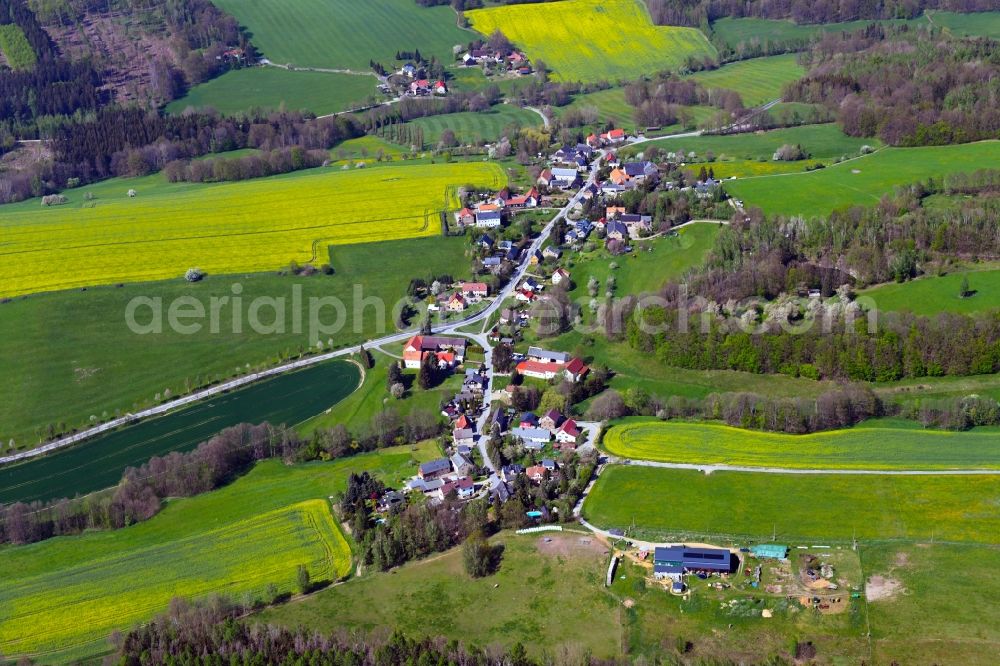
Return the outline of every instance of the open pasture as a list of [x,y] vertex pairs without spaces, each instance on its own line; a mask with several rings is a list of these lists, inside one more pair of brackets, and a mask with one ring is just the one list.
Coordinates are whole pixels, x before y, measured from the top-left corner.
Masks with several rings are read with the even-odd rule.
[[501,104],[483,112],[463,112],[424,117],[409,121],[406,125],[411,131],[416,128],[423,129],[424,146],[419,148],[437,148],[441,135],[446,129],[452,130],[460,144],[473,144],[483,142],[492,142],[498,140],[505,129],[512,127],[533,127],[542,125],[542,118],[533,112],[513,105]]
[[458,28],[455,12],[449,6],[421,7],[411,0],[368,0],[359,3],[348,0],[218,0],[217,5],[250,30],[255,45],[272,63],[305,67],[370,71],[369,61],[374,59],[390,69],[398,63],[394,59],[396,52],[420,50],[423,57],[435,56],[445,64],[453,61],[452,47],[470,41],[470,32]]
[[125,196],[133,184],[128,180],[115,181],[120,190],[85,202],[84,188],[68,192],[69,204],[50,208],[40,207],[36,199],[2,208],[0,223],[5,242],[0,252],[0,295],[6,296],[100,284],[179,278],[192,266],[214,274],[278,269],[293,261],[325,263],[326,246],[440,235],[440,211],[459,207],[455,187],[468,183],[495,190],[507,181],[501,169],[492,163],[426,165],[420,168],[393,166],[345,171],[322,168],[264,179],[220,184],[175,184],[162,187],[135,185],[136,198]]
[[746,205],[760,207],[768,214],[819,216],[826,215],[834,209],[857,205],[873,205],[897,186],[931,178],[939,179],[946,174],[976,170],[997,162],[1000,146],[999,141],[983,141],[968,144],[912,148],[886,148],[867,156],[833,165],[813,172],[739,179],[726,185],[727,191]]
[[[837,125],[829,123],[730,135],[710,135],[656,140],[623,150],[623,154],[634,154],[652,146],[668,152],[682,151],[686,154],[693,152],[695,161],[705,161],[709,152],[713,153],[715,162],[738,160],[771,162],[774,152],[784,144],[800,145],[810,156],[810,160],[834,158],[857,153],[863,145],[880,146],[878,140],[850,137],[845,135]],[[801,168],[809,160],[792,163]]]
[[245,476],[221,489],[191,498],[172,500],[157,517],[122,530],[93,532],[0,550],[0,642],[6,654],[44,654],[46,664],[63,660],[67,652],[90,654],[100,649],[111,630],[125,629],[164,610],[172,597],[221,593],[236,598],[262,598],[267,585],[274,583],[280,592],[294,591],[297,565],[306,564],[314,581],[334,580],[350,573],[350,548],[330,511],[327,497],[345,490],[349,472],[371,471],[390,484],[397,484],[416,464],[440,455],[432,443],[411,447],[400,447],[330,462],[287,466],[276,460],[261,462]]
[[783,88],[786,84],[798,80],[807,70],[796,62],[796,54],[779,55],[734,62],[713,70],[698,72],[690,76],[708,88],[719,88],[736,91],[741,95],[744,105],[748,107],[757,106],[782,97]]
[[556,80],[573,81],[591,81],[628,79],[661,70],[676,70],[683,67],[688,57],[715,56],[715,50],[701,31],[694,28],[653,26],[644,5],[637,0],[565,0],[558,2],[537,4],[507,5],[469,11],[465,14],[475,29],[486,36],[499,29],[513,42],[522,48],[533,61],[541,60],[551,69]]
[[382,98],[376,89],[377,79],[372,76],[306,71],[291,71],[276,67],[249,67],[231,71],[194,87],[184,96],[166,105],[167,113],[180,113],[190,107],[199,108],[210,107],[224,114],[235,114],[256,108],[271,109],[306,110],[321,116],[362,106],[370,98]]
[[[870,298],[880,311],[909,311],[918,315],[935,315],[940,312],[974,313],[1000,308],[1000,269],[954,271],[943,276],[927,276],[901,283],[888,283],[862,291],[860,295]],[[971,296],[960,297],[963,279],[967,280]]]
[[854,428],[797,435],[749,430],[711,423],[671,422],[629,418],[617,423],[604,433],[602,447],[614,456],[663,462],[801,469],[1000,469],[1000,429],[993,427],[958,432],[902,427],[896,422],[875,420]]
[[[342,347],[396,330],[387,309],[405,295],[410,279],[449,275],[462,279],[470,277],[464,237],[435,237],[334,246],[328,257],[336,274],[305,277],[272,274],[211,275],[195,284],[177,280],[31,295],[0,304],[0,364],[8,381],[0,383],[0,441],[26,448],[37,444],[50,423],[60,431],[87,426],[92,415],[103,418],[153,405],[157,394],[180,393],[245,372],[275,365],[315,344],[310,338],[307,311],[301,331],[294,328],[290,308],[297,288],[305,306],[311,298],[336,297],[345,304],[347,316],[342,329],[331,336],[322,335],[323,344]],[[243,308],[222,307],[217,334],[207,325],[192,335],[164,326],[162,332],[137,335],[130,330],[123,315],[129,302],[138,297],[161,298],[165,308],[177,298],[197,298],[208,310],[213,299],[231,298],[236,288],[242,289]],[[282,299],[287,322],[284,331],[262,336],[247,325],[248,305],[261,297]],[[373,307],[354,312],[355,285],[363,285],[363,298],[376,298],[387,305],[384,325]]]
[[714,37],[721,40],[730,46],[735,47],[742,42],[747,44],[752,40],[758,40],[762,43],[773,42],[784,42],[796,40],[808,40],[822,33],[835,32],[853,32],[873,23],[889,25],[929,26],[926,16],[920,16],[914,19],[898,19],[874,21],[866,20],[824,24],[806,24],[800,25],[788,20],[748,18],[722,18],[712,23],[712,32]]
[[1000,11],[967,13],[961,13],[945,11],[934,11],[927,14],[930,22],[936,26],[941,27],[955,36],[964,37],[969,36],[973,37],[978,36],[1000,39]]
[[915,476],[717,472],[706,475],[700,471],[614,465],[606,468],[585,501],[583,514],[588,521],[602,528],[636,528],[636,535],[661,540],[671,535],[686,539],[713,534],[787,541],[794,539],[849,541],[854,537],[863,540],[928,540],[994,543],[1000,527],[1000,475],[933,475]]

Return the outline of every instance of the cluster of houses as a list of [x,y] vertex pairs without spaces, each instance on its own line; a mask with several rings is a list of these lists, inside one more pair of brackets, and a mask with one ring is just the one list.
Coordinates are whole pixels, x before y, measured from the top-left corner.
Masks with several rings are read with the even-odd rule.
[[417,475],[407,482],[405,488],[406,492],[421,492],[433,499],[443,500],[453,493],[460,499],[469,499],[475,494],[475,484],[471,476],[475,468],[466,456],[457,452],[449,458],[444,457],[425,462],[419,466]]
[[539,451],[551,443],[554,448],[560,450],[575,450],[581,430],[573,419],[564,417],[559,411],[553,409],[538,417],[533,413],[527,412],[520,415],[515,426],[513,422],[509,431],[511,436],[517,439],[526,449]]
[[416,335],[409,340],[404,347],[403,352],[404,366],[409,369],[419,369],[426,358],[431,354],[435,355],[439,368],[444,369],[453,369],[463,363],[468,342],[465,338],[460,337],[425,335]]
[[473,208],[465,207],[456,213],[456,222],[460,228],[470,227],[491,228],[496,228],[501,226],[504,214],[537,207],[540,200],[540,194],[534,186],[526,194],[514,195],[507,186],[497,193],[476,204]]
[[445,81],[440,79],[436,80],[431,80],[425,77],[425,70],[418,66],[412,63],[406,63],[400,69],[398,74],[412,80],[404,90],[404,94],[417,97],[435,95],[446,95],[448,91],[447,85]]
[[485,47],[469,50],[462,54],[461,59],[463,65],[467,67],[475,67],[479,66],[490,69],[497,69],[518,74],[524,76],[532,74],[532,67],[525,54],[517,50],[505,51]]
[[490,290],[488,284],[481,282],[461,282],[452,290],[442,292],[435,297],[435,302],[428,306],[428,310],[435,311],[445,310],[449,312],[461,313],[470,307],[488,298]]

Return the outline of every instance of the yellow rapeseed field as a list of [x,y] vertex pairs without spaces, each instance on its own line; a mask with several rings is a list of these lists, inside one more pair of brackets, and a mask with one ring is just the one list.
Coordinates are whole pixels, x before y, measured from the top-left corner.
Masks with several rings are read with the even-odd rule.
[[245,593],[260,599],[271,582],[282,592],[295,591],[295,567],[306,564],[314,580],[335,580],[351,571],[350,548],[335,522],[325,500],[309,500],[205,532],[141,547],[130,547],[127,530],[119,541],[105,543],[105,549],[90,547],[87,552],[105,550],[104,554],[30,578],[6,581],[0,590],[0,644],[7,653],[45,654],[104,640],[111,631],[141,622],[166,609],[172,597],[194,598],[218,592],[238,601]]
[[572,81],[592,81],[631,78],[660,70],[681,68],[690,55],[698,58],[716,55],[716,51],[702,32],[694,28],[653,25],[643,4],[638,0],[563,0],[550,3],[510,5],[470,11],[464,14],[478,32],[488,35],[498,29],[517,45],[523,48],[532,61],[542,60],[552,70],[554,79]]
[[[357,243],[435,235],[441,232],[439,212],[457,208],[456,187],[467,184],[496,189],[507,181],[503,171],[493,163],[394,165],[352,170],[315,170],[279,177],[233,183],[205,184],[165,184],[159,176],[137,180],[135,198],[126,195],[133,182],[114,181],[65,193],[70,203],[45,208],[36,201],[0,207],[0,297],[93,285],[178,278],[193,266],[214,274],[275,270],[290,263],[325,262],[327,244]],[[84,199],[87,190],[99,193],[91,202]]]

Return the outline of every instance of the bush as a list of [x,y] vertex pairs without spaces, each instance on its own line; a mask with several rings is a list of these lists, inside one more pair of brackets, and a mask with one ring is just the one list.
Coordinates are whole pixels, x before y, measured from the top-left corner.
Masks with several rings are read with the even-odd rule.
[[189,282],[196,282],[201,280],[205,276],[204,272],[197,268],[189,268],[185,274],[185,279]]
[[41,201],[41,206],[46,207],[56,205],[66,204],[68,200],[65,196],[58,194],[54,194],[52,195],[48,195],[43,197]]

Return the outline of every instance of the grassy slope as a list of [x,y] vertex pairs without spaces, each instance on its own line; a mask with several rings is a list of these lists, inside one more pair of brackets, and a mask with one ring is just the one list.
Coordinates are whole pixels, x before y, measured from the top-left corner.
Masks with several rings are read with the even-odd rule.
[[1000,141],[984,141],[970,144],[914,148],[887,148],[862,158],[837,164],[815,172],[741,179],[726,185],[730,194],[744,201],[746,205],[759,207],[769,214],[818,216],[827,214],[834,209],[852,205],[872,205],[894,187],[933,177],[938,179],[945,174],[979,169],[995,161],[1000,148]]
[[741,94],[745,106],[756,106],[781,97],[784,85],[802,77],[806,70],[796,62],[796,54],[780,55],[735,62],[714,70],[697,73],[691,76],[707,87],[733,90]]
[[569,552],[560,555],[538,553],[542,536],[517,536],[505,533],[492,540],[505,546],[499,573],[483,579],[470,579],[463,569],[461,549],[404,566],[390,573],[367,576],[319,593],[303,602],[270,609],[260,616],[261,621],[333,631],[340,628],[370,630],[377,628],[399,629],[412,636],[441,635],[479,646],[522,642],[532,655],[555,654],[567,648],[575,653],[590,651],[599,658],[618,655],[620,630],[616,601],[602,588],[607,559],[601,552],[579,547],[577,534],[545,535],[560,543],[565,542]]
[[[788,20],[778,20],[747,18],[723,18],[712,23],[712,31],[715,37],[720,38],[733,47],[742,41],[747,43],[752,39],[758,39],[762,42],[771,41],[782,41],[790,39],[807,39],[821,32],[854,31],[862,28],[873,22],[862,20],[842,23],[798,25]],[[912,20],[877,21],[878,23],[891,24],[928,25],[927,19],[922,16]]]
[[[136,199],[106,191],[90,207],[79,190],[69,193],[71,203],[54,208],[39,207],[37,199],[2,207],[0,225],[8,239],[6,260],[0,262],[0,294],[11,295],[97,284],[176,278],[193,265],[214,274],[278,269],[292,261],[322,263],[327,244],[361,243],[441,234],[439,212],[459,207],[454,188],[469,182],[494,189],[507,181],[497,165],[486,163],[456,163],[423,166],[396,165],[350,170],[319,168],[284,175],[231,183],[197,184],[161,184],[138,190]],[[72,256],[73,271],[61,271],[56,267],[57,255]]]
[[421,127],[424,132],[424,142],[429,147],[435,147],[445,129],[451,129],[460,143],[492,142],[497,140],[504,129],[513,125],[524,127],[541,126],[542,122],[541,118],[533,112],[510,105],[497,105],[485,112],[464,112],[425,117],[411,121],[405,124],[412,128]]
[[419,49],[425,58],[433,55],[446,64],[453,61],[452,46],[469,42],[470,33],[458,28],[455,13],[447,6],[424,8],[409,0],[368,0],[363,3],[340,0],[219,0],[218,6],[248,28],[258,49],[273,62],[280,64],[290,63],[298,67],[336,68],[369,71],[369,60],[375,60],[390,68],[396,64],[395,52]]
[[360,106],[370,97],[377,95],[377,80],[371,76],[302,71],[290,71],[274,67],[254,67],[231,71],[191,89],[185,96],[170,103],[167,107],[168,113],[180,113],[189,107],[211,107],[224,114],[233,114],[255,108],[278,108],[283,105],[289,110],[307,110],[320,115],[342,111]]
[[[345,489],[348,472],[370,470],[394,485],[412,471],[414,462],[425,461],[439,455],[432,443],[413,448],[403,447],[326,463],[286,466],[277,461],[266,461],[226,488],[196,497],[171,501],[162,513],[148,521],[123,530],[90,533],[80,536],[58,538],[27,546],[0,548],[0,575],[6,583],[0,595],[0,636],[7,652],[16,652],[74,648],[73,655],[97,649],[112,629],[124,629],[163,610],[173,595],[200,595],[215,591],[237,596],[245,592],[259,597],[270,582],[287,591],[293,589],[297,564],[308,563],[315,579],[343,576],[350,571],[349,546],[329,513],[325,498]],[[44,613],[46,620],[40,623],[31,613]],[[14,643],[14,636],[30,636]],[[311,531],[322,528],[322,537]]]
[[[0,347],[0,364],[8,381],[0,383],[0,441],[35,442],[34,429],[62,421],[70,425],[82,425],[91,414],[132,410],[149,404],[155,394],[168,388],[176,395],[184,390],[187,379],[194,385],[210,378],[231,376],[236,366],[274,364],[280,357],[310,346],[307,311],[301,334],[293,332],[289,318],[285,334],[258,335],[246,325],[247,305],[259,296],[282,297],[290,304],[294,285],[301,285],[303,305],[312,297],[338,296],[347,306],[345,326],[340,333],[322,337],[340,347],[380,334],[374,309],[366,308],[362,321],[355,320],[353,304],[354,285],[362,285],[364,297],[375,296],[386,302],[386,311],[405,294],[410,278],[449,274],[460,278],[468,275],[464,238],[437,238],[334,247],[332,255],[336,275],[298,279],[273,275],[211,276],[197,285],[173,281],[35,295],[0,305],[0,337],[7,342]],[[212,297],[231,296],[233,284],[242,285],[244,329],[234,334],[231,306],[221,309],[219,334],[213,336],[207,326],[196,335],[175,334],[166,325],[162,334],[136,335],[127,328],[123,314],[130,299],[140,296],[160,297],[166,305],[177,297],[191,295],[208,304]],[[334,316],[328,309],[323,315],[324,323],[333,323]],[[392,271],[385,270],[386,257],[392,257]]]
[[[967,271],[956,271],[940,277],[926,277],[902,283],[890,283],[862,291],[862,296],[872,299],[877,308],[885,311],[906,310],[918,315],[932,315],[941,312],[973,313],[1000,308],[1000,269],[974,269]],[[968,279],[969,289],[975,292],[971,297],[960,298],[963,277]]]
[[631,78],[659,70],[680,68],[688,56],[700,57],[714,55],[715,51],[701,32],[693,28],[661,27],[652,25],[645,7],[636,0],[566,0],[555,3],[504,6],[470,11],[465,14],[477,31],[487,35],[499,28],[512,41],[523,48],[531,59],[544,61],[553,71],[555,79],[586,81],[613,80]]
[[583,515],[597,526],[626,528],[634,522],[640,534],[651,537],[673,534],[724,534],[771,538],[774,530],[781,541],[798,539],[849,541],[853,536],[863,540],[930,539],[992,543],[1000,527],[1000,476],[783,475],[779,474],[716,472],[706,475],[697,471],[631,466],[612,466],[606,469],[585,502]]
[[855,428],[801,435],[753,431],[716,424],[627,419],[605,432],[602,447],[612,454],[630,458],[667,462],[793,468],[888,469],[944,469],[969,468],[1000,469],[1000,429],[993,427],[958,433],[914,428],[915,424],[876,420]]
[[[658,140],[623,151],[627,155],[643,150],[647,145],[654,145],[665,151],[682,151],[686,154],[694,151],[696,159],[704,159],[707,152],[711,151],[719,162],[725,159],[771,161],[774,152],[783,144],[798,144],[814,159],[833,158],[857,153],[864,144],[879,145],[875,139],[862,139],[846,136],[836,124],[811,125],[760,132],[722,136],[705,136]],[[800,170],[805,162],[798,162]]]
[[966,14],[943,11],[934,11],[928,15],[930,20],[934,25],[942,27],[957,36],[982,36],[1000,40],[1000,11],[970,13]]
[[425,410],[437,413],[443,398],[451,398],[461,387],[462,379],[461,375],[453,375],[431,390],[420,390],[416,383],[416,370],[404,370],[404,383],[408,390],[401,400],[392,399],[387,389],[387,374],[390,361],[395,359],[379,352],[372,352],[376,362],[373,368],[366,370],[365,381],[359,389],[325,412],[310,419],[299,426],[300,432],[307,433],[317,428],[328,428],[341,423],[353,432],[368,425],[375,414],[385,409],[391,409],[401,416],[405,416],[416,410]]

